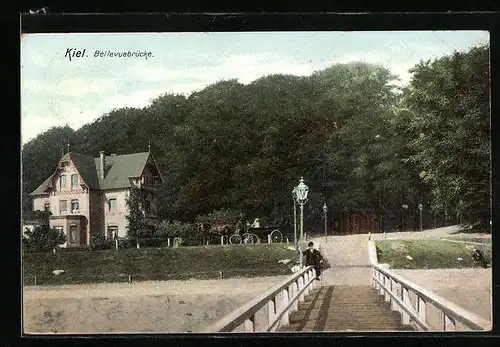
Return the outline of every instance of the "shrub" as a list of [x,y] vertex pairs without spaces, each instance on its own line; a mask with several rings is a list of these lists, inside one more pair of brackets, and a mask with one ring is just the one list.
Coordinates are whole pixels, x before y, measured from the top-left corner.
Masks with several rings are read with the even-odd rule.
[[223,209],[213,211],[208,214],[204,215],[200,215],[196,217],[196,221],[202,223],[207,223],[213,225],[222,224],[226,224],[235,225],[242,216],[242,211]]
[[178,238],[182,239],[181,245],[197,245],[202,244],[203,236],[196,224],[190,223],[185,223],[178,221],[162,221],[159,225],[156,234],[157,238],[164,238],[165,240],[168,238]]
[[114,241],[112,240],[107,240],[104,235],[105,234],[92,234],[91,236],[90,245],[92,249],[96,250],[111,249],[114,245]]
[[39,226],[36,226],[33,231],[27,230],[23,236],[22,243],[23,241],[23,247],[27,250],[35,252],[46,252],[51,250],[66,242],[66,235],[61,231],[55,229],[51,229],[48,225],[43,225]]

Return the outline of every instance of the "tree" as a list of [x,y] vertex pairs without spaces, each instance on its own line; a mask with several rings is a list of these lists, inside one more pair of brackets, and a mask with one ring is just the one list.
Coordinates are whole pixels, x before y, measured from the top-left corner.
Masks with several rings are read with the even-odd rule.
[[46,252],[51,250],[66,242],[66,237],[64,233],[60,230],[52,229],[47,225],[41,225],[35,227],[33,231],[28,230],[24,233],[22,241],[23,241],[23,246],[28,250],[38,252]]
[[151,236],[149,232],[150,229],[146,223],[144,215],[143,210],[145,203],[146,197],[146,193],[140,189],[136,187],[131,187],[129,195],[126,199],[126,203],[128,207],[129,212],[126,217],[128,222],[127,229],[127,238],[134,240],[138,240],[138,239]]
[[404,95],[405,104],[410,115],[409,124],[412,134],[409,144],[414,150],[408,158],[418,167],[422,182],[430,186],[432,199],[432,208],[437,211],[451,211],[468,216],[468,222],[481,221],[488,222],[490,213],[490,139],[489,46],[477,46],[465,52],[459,52],[431,61],[423,61],[413,68],[413,77]]

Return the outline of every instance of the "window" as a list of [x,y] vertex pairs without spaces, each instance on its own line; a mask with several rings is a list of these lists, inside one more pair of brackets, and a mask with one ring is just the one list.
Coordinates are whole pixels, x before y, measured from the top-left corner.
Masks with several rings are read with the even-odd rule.
[[61,226],[54,226],[53,229],[57,230],[59,232],[63,232],[63,227]]
[[46,212],[50,212],[50,203],[45,203],[44,206],[44,211]]
[[151,202],[148,200],[146,200],[145,203],[145,210],[146,214],[149,214],[151,210]]
[[64,174],[60,176],[60,187],[61,189],[66,188],[67,185],[66,180],[66,174],[65,176]]
[[67,201],[65,200],[61,200],[60,203],[60,212],[64,212],[67,211]]
[[77,188],[78,186],[78,176],[77,174],[73,174],[72,176],[71,174],[71,188]]
[[70,225],[69,230],[69,239],[71,243],[76,243],[77,241],[77,227],[75,223],[74,225]]
[[108,200],[109,211],[116,211],[116,198],[112,198]]
[[79,204],[78,200],[71,200],[71,211],[74,212],[79,210]]
[[108,226],[107,233],[107,239],[116,239],[118,236],[118,226]]

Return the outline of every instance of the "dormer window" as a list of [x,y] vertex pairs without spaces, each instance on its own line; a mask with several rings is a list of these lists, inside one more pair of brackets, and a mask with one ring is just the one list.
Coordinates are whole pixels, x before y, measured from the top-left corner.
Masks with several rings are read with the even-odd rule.
[[67,175],[63,174],[60,177],[60,188],[63,189],[67,187],[66,176]]
[[78,188],[78,176],[77,174],[73,174],[72,176],[71,174],[71,186],[72,190],[74,188]]

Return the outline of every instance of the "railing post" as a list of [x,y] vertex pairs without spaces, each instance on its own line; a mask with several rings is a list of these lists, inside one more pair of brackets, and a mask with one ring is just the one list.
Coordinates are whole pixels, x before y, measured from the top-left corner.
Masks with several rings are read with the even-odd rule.
[[385,279],[385,274],[381,273],[380,274],[382,278],[380,279],[382,283],[382,285],[380,287],[379,291],[380,295],[384,295]]
[[266,330],[270,327],[274,320],[276,315],[276,298],[272,298],[268,303],[268,326]]
[[419,316],[424,323],[427,323],[426,310],[426,303],[417,293],[417,302],[416,304],[417,308],[417,312]]
[[[408,289],[406,288],[401,284],[400,283],[401,289],[401,299],[403,303],[407,306],[410,306],[410,302],[408,294]],[[402,320],[402,324],[405,325],[409,325],[410,323],[410,317],[406,310],[402,308],[401,310]]]
[[456,329],[455,320],[450,317],[447,316],[446,313],[443,312],[443,330],[446,331],[455,331]]
[[[391,293],[396,295],[397,297],[397,287],[396,289],[397,284],[391,276],[390,285],[390,289]],[[391,299],[391,309],[394,311],[399,311],[398,308],[397,304],[395,300]]]
[[244,332],[255,332],[255,328],[254,323],[255,317],[253,316],[249,319],[245,320],[244,325]]
[[306,271],[303,276],[304,280],[304,284],[305,288],[304,293],[305,295],[309,295],[310,291],[309,293],[310,288],[308,284],[309,282],[309,271]]
[[[298,281],[298,285],[299,291],[302,291],[302,288],[303,290],[305,284],[304,283],[304,277],[302,276],[297,279]],[[300,295],[299,299],[302,303],[304,300],[305,294],[302,292]]]
[[389,302],[391,301],[390,298],[391,298],[388,292],[389,287],[390,283],[390,277],[388,276],[384,276],[384,294],[385,302]]
[[284,289],[282,293],[282,301],[281,306],[282,304],[280,311],[283,310],[284,312],[281,319],[281,325],[288,325],[289,323],[289,310],[286,309],[287,306],[289,302],[289,294],[288,289]]
[[[296,281],[292,283],[293,291],[293,293],[292,298],[295,299],[298,295],[298,286],[297,281]],[[298,304],[299,300],[295,300],[293,306],[293,311],[298,311]]]

